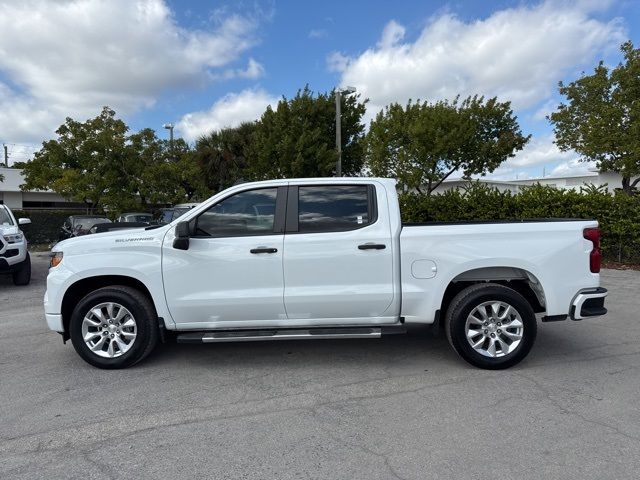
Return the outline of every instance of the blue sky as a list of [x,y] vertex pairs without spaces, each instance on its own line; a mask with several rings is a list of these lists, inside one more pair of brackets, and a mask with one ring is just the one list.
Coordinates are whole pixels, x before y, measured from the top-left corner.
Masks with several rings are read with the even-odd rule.
[[528,147],[492,175],[500,179],[585,173],[590,165],[579,162],[575,152],[559,152],[553,144],[552,130],[544,117],[558,104],[557,81],[569,81],[592,69],[600,58],[613,65],[620,61],[619,44],[628,38],[639,46],[640,1],[555,1],[539,2],[329,1],[319,2],[279,1],[221,2],[197,0],[26,0],[19,2],[0,0],[0,120],[0,141],[8,143],[13,161],[23,160],[69,116],[81,120],[97,115],[102,105],[111,105],[134,130],[150,126],[164,136],[163,122],[176,123],[176,133],[190,140],[210,130],[256,118],[282,95],[290,97],[307,83],[315,91],[328,91],[336,85],[354,85],[369,100],[367,120],[390,101],[405,102],[408,98],[437,99],[476,93],[512,101],[523,131],[534,135]]

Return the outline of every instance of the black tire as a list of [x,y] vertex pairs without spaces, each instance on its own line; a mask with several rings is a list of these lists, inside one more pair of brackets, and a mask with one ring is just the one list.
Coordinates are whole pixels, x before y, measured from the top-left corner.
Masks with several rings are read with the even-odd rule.
[[[90,293],[81,300],[74,309],[69,324],[71,341],[78,354],[88,363],[98,368],[111,369],[127,368],[139,362],[149,355],[158,342],[158,321],[154,306],[148,297],[140,291],[130,287],[114,285],[96,290]],[[82,337],[82,323],[86,314],[98,304],[112,302],[120,304],[130,311],[136,322],[136,336],[130,349],[119,356],[108,358],[102,357],[91,351]]]
[[[459,355],[470,364],[480,368],[496,370],[508,368],[517,364],[525,358],[534,344],[537,332],[537,323],[534,311],[528,301],[517,291],[499,284],[489,283],[471,285],[456,295],[450,304],[445,317],[445,331],[450,344]],[[465,328],[467,318],[477,306],[490,301],[498,301],[503,302],[513,307],[521,317],[523,325],[522,338],[513,351],[501,356],[493,357],[485,356],[474,349],[467,339]]]
[[30,283],[31,275],[31,267],[30,256],[28,252],[25,259],[22,263],[19,269],[13,272],[12,276],[14,285],[21,286],[27,285]]

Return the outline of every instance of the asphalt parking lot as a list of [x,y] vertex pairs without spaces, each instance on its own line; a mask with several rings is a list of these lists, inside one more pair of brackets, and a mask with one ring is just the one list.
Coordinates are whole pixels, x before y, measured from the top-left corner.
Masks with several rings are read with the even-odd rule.
[[610,290],[606,318],[540,325],[537,343],[527,360],[511,370],[498,372],[476,370],[457,358],[444,339],[423,331],[375,340],[312,341],[195,345],[165,344],[140,365],[124,371],[102,371],[87,365],[45,325],[41,307],[47,259],[42,255],[33,257],[34,279],[29,287],[14,287],[9,277],[0,277],[0,478],[127,478],[358,479],[493,478],[636,479],[640,468],[640,272],[605,270],[602,284]]

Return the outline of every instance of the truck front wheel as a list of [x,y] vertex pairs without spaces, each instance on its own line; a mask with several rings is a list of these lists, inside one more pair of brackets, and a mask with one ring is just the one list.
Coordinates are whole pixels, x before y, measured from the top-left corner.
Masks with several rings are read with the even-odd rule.
[[445,318],[445,331],[450,344],[462,358],[472,365],[486,369],[503,369],[515,365],[525,358],[533,346],[537,331],[537,323],[532,307],[524,297],[514,290],[499,284],[484,283],[470,286],[459,293],[451,302]]
[[94,291],[83,298],[74,309],[69,324],[71,341],[76,351],[86,361],[96,367],[107,369],[127,368],[144,359],[154,348],[158,339],[158,331],[157,318],[154,307],[148,297],[136,289],[125,286],[109,286]]
[[14,285],[18,286],[22,286],[30,284],[31,274],[31,267],[30,256],[28,252],[24,261],[23,261],[18,270],[15,271],[12,275]]

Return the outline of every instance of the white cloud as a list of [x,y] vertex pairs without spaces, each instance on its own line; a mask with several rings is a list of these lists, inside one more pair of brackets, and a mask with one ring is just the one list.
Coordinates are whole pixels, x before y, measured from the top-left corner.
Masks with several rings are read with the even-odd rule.
[[327,30],[323,29],[311,29],[308,34],[308,38],[313,39],[321,39],[325,38],[329,35],[328,34]]
[[551,98],[543,103],[538,109],[534,112],[533,117],[534,120],[542,121],[546,121],[546,118],[556,111],[560,101],[554,98]]
[[246,69],[239,72],[239,76],[243,78],[254,79],[261,77],[264,73],[264,69],[263,65],[259,63],[252,58],[250,58]]
[[210,75],[213,80],[228,80],[236,78],[256,79],[264,75],[264,67],[252,58],[250,58],[245,69],[226,69],[222,74],[214,73]]
[[596,168],[596,162],[587,162],[581,161],[577,158],[568,161],[563,162],[555,167],[550,173],[551,176],[556,176],[560,177],[569,176],[585,175],[591,173],[592,169]]
[[277,98],[260,89],[249,89],[236,93],[229,93],[214,103],[209,110],[189,113],[183,116],[176,126],[181,135],[188,141],[192,141],[212,131],[227,127],[234,127],[245,121],[257,120],[269,105],[275,106],[279,102]]
[[[257,20],[231,13],[206,30],[185,29],[176,24],[171,11],[163,0],[62,0],[28,0],[22,1],[0,0],[0,70],[8,81],[0,85],[0,130],[5,138],[18,142],[37,141],[52,134],[54,129],[68,116],[81,119],[96,115],[103,105],[110,105],[119,113],[126,114],[153,105],[159,94],[167,88],[205,83],[212,73],[238,59],[240,55],[256,43]],[[253,79],[262,73],[262,66],[250,59],[247,69],[238,73]]]
[[530,140],[523,150],[517,153],[516,156],[507,160],[506,164],[516,167],[527,167],[555,162],[572,160],[578,157],[577,153],[573,151],[561,152],[554,142],[554,136],[551,134],[549,135],[534,137]]
[[327,65],[330,71],[336,71],[341,72],[346,71],[349,66],[350,58],[343,54],[339,52],[333,52],[327,56]]
[[341,85],[355,85],[361,94],[371,100],[370,109],[377,110],[391,102],[404,102],[410,98],[431,100],[471,94],[497,95],[504,100],[512,100],[515,109],[526,108],[548,98],[556,88],[557,82],[568,70],[593,61],[604,51],[617,46],[624,39],[624,30],[619,20],[604,22],[589,16],[595,8],[594,2],[569,3],[548,1],[535,6],[524,5],[495,12],[487,18],[467,23],[448,13],[433,18],[414,42],[406,40],[405,27],[392,20],[383,30],[379,43],[354,57],[335,52],[328,57],[329,68],[341,72]]
[[406,33],[406,29],[401,25],[394,20],[391,20],[384,28],[381,37],[377,47],[381,50],[393,48],[396,45],[402,40]]

